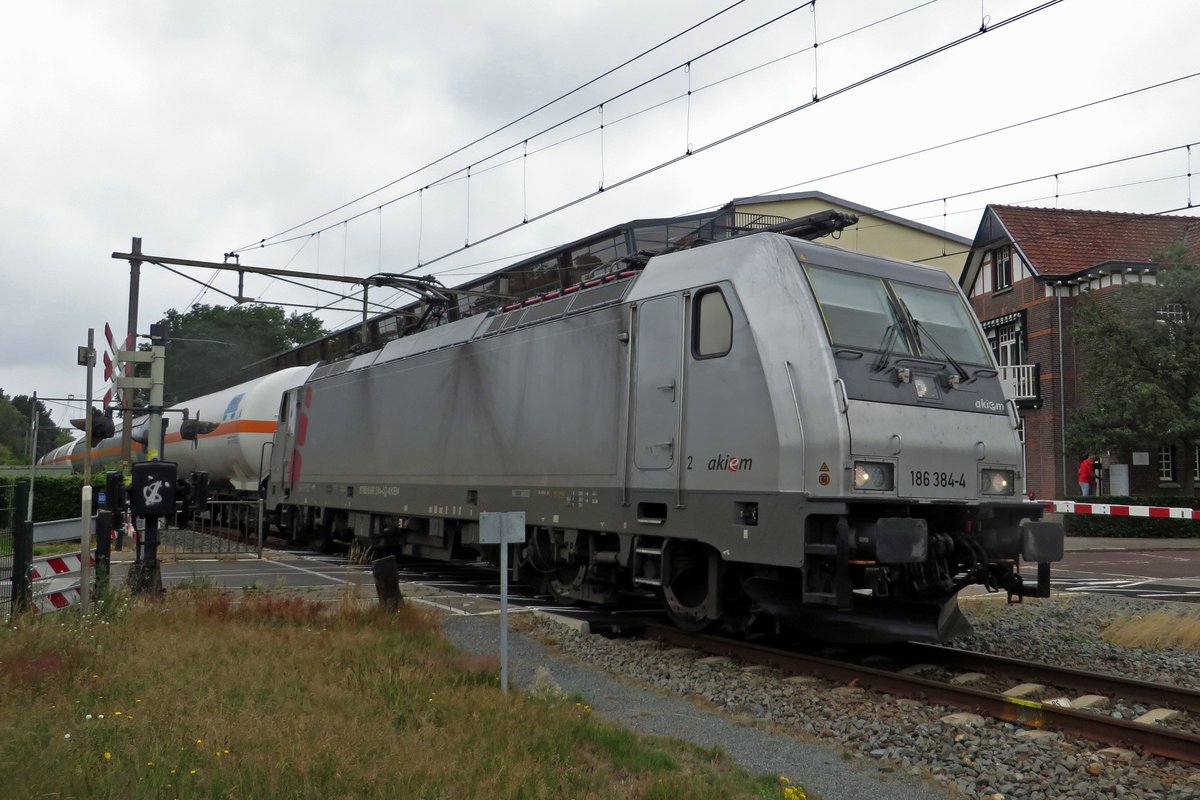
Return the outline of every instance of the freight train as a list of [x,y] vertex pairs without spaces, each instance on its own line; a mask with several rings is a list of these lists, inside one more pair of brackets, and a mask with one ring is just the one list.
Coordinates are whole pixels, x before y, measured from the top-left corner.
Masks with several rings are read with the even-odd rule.
[[[210,473],[214,485],[263,494],[279,531],[297,539],[356,540],[378,549],[427,558],[498,557],[497,546],[480,544],[481,512],[524,511],[526,543],[512,546],[512,572],[562,603],[613,603],[636,593],[657,595],[670,618],[680,627],[791,625],[840,641],[945,640],[970,630],[956,603],[959,591],[976,584],[1017,598],[1049,594],[1049,563],[1062,558],[1063,530],[1024,495],[1023,454],[1016,408],[1006,397],[980,327],[956,283],[944,272],[767,231],[626,262],[577,285],[402,336],[378,350],[331,363],[287,370],[181,405],[220,427],[190,443],[170,435],[164,457]],[[1021,561],[1039,565],[1036,585],[1022,580]]]

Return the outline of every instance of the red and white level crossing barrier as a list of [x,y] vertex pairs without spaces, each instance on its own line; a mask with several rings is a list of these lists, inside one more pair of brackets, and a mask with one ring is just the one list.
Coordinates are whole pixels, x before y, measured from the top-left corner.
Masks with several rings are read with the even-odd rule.
[[1074,501],[1039,501],[1047,511],[1064,513],[1173,519],[1200,520],[1200,509],[1179,507],[1135,506],[1116,504],[1089,503]]
[[80,604],[81,596],[80,588],[76,587],[35,596],[33,600],[32,608],[35,613],[47,613],[57,611],[72,605]]
[[[66,554],[35,559],[32,563],[30,574],[31,578],[35,580],[60,575],[79,572],[82,566],[80,554]],[[94,565],[95,561],[94,557],[89,557],[89,564]]]
[[[31,562],[30,577],[35,581],[32,602],[32,610],[36,613],[49,613],[79,604],[81,600],[80,575],[82,560],[78,553],[41,557]],[[88,563],[94,566],[95,558],[89,555]]]

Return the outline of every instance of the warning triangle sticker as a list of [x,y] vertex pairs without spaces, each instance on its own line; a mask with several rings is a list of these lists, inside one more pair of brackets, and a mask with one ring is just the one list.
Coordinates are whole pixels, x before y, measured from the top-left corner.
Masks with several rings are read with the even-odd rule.
[[821,466],[819,471],[827,473],[829,470],[827,463],[823,462]]

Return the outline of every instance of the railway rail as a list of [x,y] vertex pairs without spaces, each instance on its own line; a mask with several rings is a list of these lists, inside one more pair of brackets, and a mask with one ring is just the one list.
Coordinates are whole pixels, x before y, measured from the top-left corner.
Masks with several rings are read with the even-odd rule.
[[[1151,754],[1200,765],[1200,735],[1183,730],[1128,720],[958,684],[839,660],[800,654],[782,649],[709,635],[689,633],[676,628],[655,624],[646,624],[645,634],[664,643],[767,666],[794,674],[806,674],[882,692],[980,711],[996,718],[1034,728],[1052,728],[1111,745],[1137,746]],[[1021,661],[998,656],[937,646],[907,645],[905,649],[938,666],[973,669],[1036,680],[1041,684],[1074,689],[1196,713],[1200,711],[1200,691]]]

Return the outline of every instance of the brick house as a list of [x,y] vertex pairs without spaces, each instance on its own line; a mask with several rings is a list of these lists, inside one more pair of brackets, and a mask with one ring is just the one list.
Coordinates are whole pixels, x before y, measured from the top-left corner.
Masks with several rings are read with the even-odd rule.
[[[1082,294],[1092,293],[1118,300],[1121,287],[1129,283],[1156,282],[1157,266],[1152,257],[1183,240],[1193,258],[1200,259],[1200,218],[1075,210],[989,205],[985,210],[959,280],[983,326],[1000,369],[1009,397],[1015,400],[1023,422],[1027,451],[1027,486],[1038,498],[1061,499],[1079,495],[1077,476],[1078,454],[1065,451],[1064,420],[1087,401],[1082,377],[1085,363],[1070,335],[1075,306]],[[1179,460],[1171,448],[1151,443],[1132,451],[1102,454],[1106,466],[1100,491],[1106,494],[1168,495],[1178,492],[1175,469]]]

